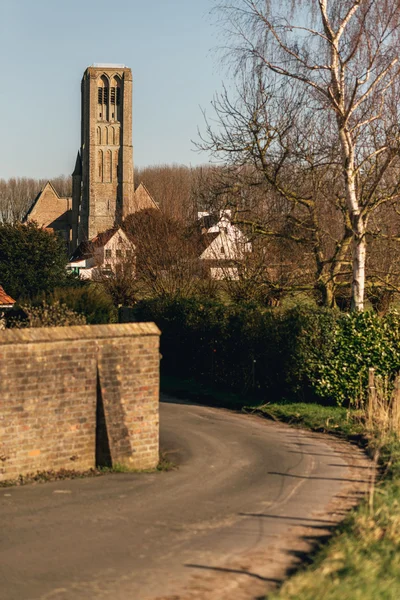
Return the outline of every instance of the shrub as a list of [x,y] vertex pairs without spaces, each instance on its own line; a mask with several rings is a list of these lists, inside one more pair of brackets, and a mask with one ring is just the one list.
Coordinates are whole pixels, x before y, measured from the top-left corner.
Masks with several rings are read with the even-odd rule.
[[58,302],[65,305],[70,309],[79,314],[84,316],[88,324],[104,324],[118,322],[117,311],[110,296],[104,289],[101,284],[91,283],[86,283],[82,285],[73,287],[64,287],[56,288],[50,293],[37,297],[36,302],[41,302],[44,300],[50,304],[53,304]]
[[41,292],[49,292],[56,286],[63,285],[69,278],[65,267],[68,259],[65,244],[61,237],[38,226],[34,223],[0,224],[0,281],[9,294],[16,299],[33,297]]
[[235,391],[267,394],[268,399],[285,397],[305,401],[319,399],[327,403],[353,403],[367,399],[368,367],[375,367],[376,373],[393,379],[400,368],[400,316],[395,312],[382,317],[370,312],[346,314],[333,310],[299,306],[288,309],[268,309],[252,304],[227,306],[215,300],[198,298],[183,299],[165,297],[140,301],[133,310],[135,320],[154,320],[161,330],[162,373],[170,375],[192,377],[220,384]]
[[[381,317],[372,312],[360,312],[362,313],[336,314],[330,319],[329,324],[325,323],[320,329],[316,337],[314,332],[307,342],[306,370],[317,394],[324,398],[335,398],[339,404],[347,402],[365,401],[367,396],[368,380],[368,371],[370,367],[374,367],[378,375],[387,376],[392,381],[400,369],[400,317],[398,313],[393,312]],[[319,347],[310,343],[311,338],[319,338]]]
[[66,306],[57,301],[51,304],[44,301],[41,305],[35,306],[28,304],[21,305],[21,308],[26,318],[21,318],[11,322],[11,326],[19,328],[32,327],[50,327],[63,326],[82,325],[86,324],[86,320],[84,316],[78,314]]

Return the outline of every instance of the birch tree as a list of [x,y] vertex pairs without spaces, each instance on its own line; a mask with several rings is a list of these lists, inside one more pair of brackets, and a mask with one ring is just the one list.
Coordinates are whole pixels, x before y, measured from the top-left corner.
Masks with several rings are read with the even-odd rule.
[[[236,74],[243,72],[257,75],[264,70],[281,97],[293,98],[288,108],[304,119],[305,112],[310,124],[316,123],[320,134],[320,160],[332,167],[333,175],[338,176],[343,190],[346,226],[350,226],[352,247],[352,309],[364,310],[365,274],[368,222],[373,211],[385,202],[398,200],[399,191],[397,172],[399,155],[399,110],[400,0],[234,0],[222,4],[219,8],[228,36],[227,55],[232,61]],[[291,96],[293,89],[300,92]]]
[[[210,188],[214,191],[215,201],[232,209],[234,223],[245,228],[251,237],[269,239],[269,248],[286,243],[307,266],[295,285],[297,289],[312,291],[319,302],[328,307],[335,306],[335,296],[339,281],[348,280],[348,263],[352,233],[345,209],[345,198],[337,182],[339,158],[331,140],[325,134],[326,125],[323,119],[313,117],[314,106],[307,107],[307,97],[297,89],[275,89],[265,78],[265,69],[257,68],[257,72],[252,71],[239,79],[235,101],[231,101],[226,91],[214,100],[213,106],[219,127],[215,127],[215,119],[206,125],[206,132],[200,145],[222,161],[224,168],[214,170]],[[268,251],[264,256],[268,262],[275,261]],[[325,148],[320,142],[324,138]]]

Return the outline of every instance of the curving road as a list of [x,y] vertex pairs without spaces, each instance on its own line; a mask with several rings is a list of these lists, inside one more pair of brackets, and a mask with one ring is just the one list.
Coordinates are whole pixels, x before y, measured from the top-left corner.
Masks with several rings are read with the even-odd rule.
[[121,474],[0,490],[0,596],[2,600],[155,600],[215,600],[247,600],[260,598],[281,580],[320,536],[326,535],[365,487],[370,468],[362,454],[353,446],[250,416],[170,400],[161,403],[161,445],[179,467],[176,471],[147,474]]

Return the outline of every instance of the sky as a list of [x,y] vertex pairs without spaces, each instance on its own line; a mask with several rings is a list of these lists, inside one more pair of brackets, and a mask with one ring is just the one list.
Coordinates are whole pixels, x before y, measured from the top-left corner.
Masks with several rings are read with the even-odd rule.
[[201,108],[208,109],[215,92],[220,90],[224,75],[219,65],[216,52],[219,37],[215,14],[210,13],[216,0],[19,0],[0,0],[0,63],[2,75],[0,90],[1,131],[0,158],[0,178],[20,177],[49,178],[72,172],[80,142],[80,82],[85,68],[94,63],[123,63],[132,69],[134,85],[133,94],[133,139],[135,164],[140,167],[168,163],[195,165],[207,162],[207,155],[197,153],[191,140],[198,139],[197,129],[204,124]]

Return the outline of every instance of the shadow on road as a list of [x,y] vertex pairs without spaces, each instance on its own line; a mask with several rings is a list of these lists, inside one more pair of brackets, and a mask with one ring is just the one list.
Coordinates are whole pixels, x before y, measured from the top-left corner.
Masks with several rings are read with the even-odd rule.
[[283,477],[287,477],[306,480],[335,481],[357,483],[369,484],[370,482],[369,480],[353,479],[344,478],[324,477],[306,476],[287,473],[277,472],[268,472],[269,475],[278,475]]
[[259,513],[237,513],[241,516],[261,518],[267,518],[284,520],[301,522],[311,523],[323,523],[329,526],[332,525],[337,525],[337,521],[315,518],[309,518],[292,516],[278,515],[267,514]]
[[192,568],[201,569],[219,572],[235,574],[243,575],[260,580],[266,582],[278,584],[282,583],[282,579],[277,579],[264,577],[256,573],[253,573],[246,570],[233,569],[221,567],[216,567],[204,565],[192,564],[189,563],[184,565],[185,567]]

